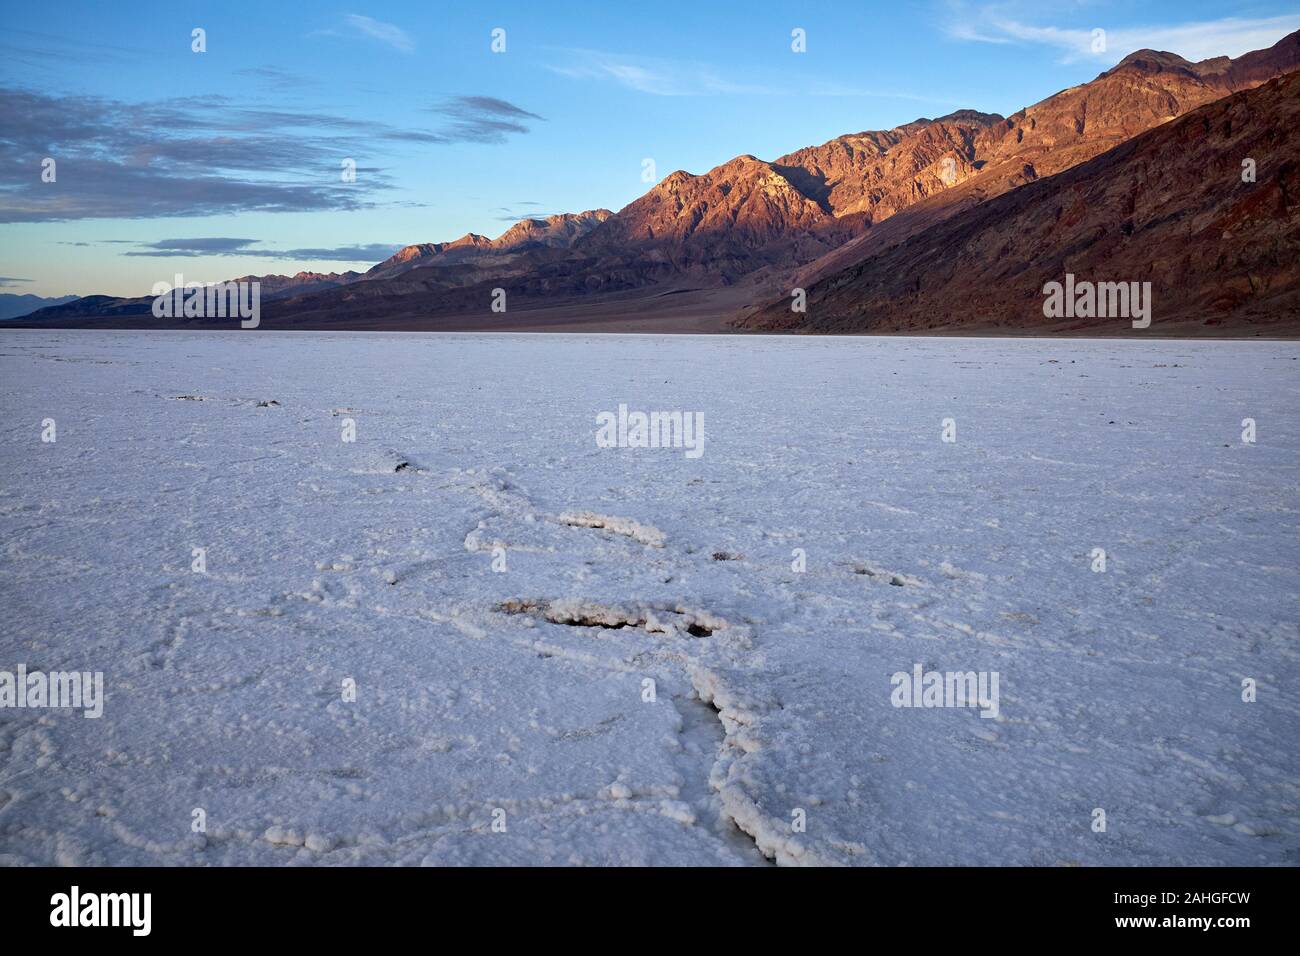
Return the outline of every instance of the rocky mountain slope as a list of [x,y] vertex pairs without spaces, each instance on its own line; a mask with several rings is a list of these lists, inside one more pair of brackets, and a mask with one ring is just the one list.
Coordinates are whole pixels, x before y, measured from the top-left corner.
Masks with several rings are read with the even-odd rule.
[[281,275],[243,276],[231,281],[258,281],[261,285],[260,295],[263,301],[274,299],[306,294],[340,286],[358,280],[363,274],[353,271],[338,273],[321,273],[303,271],[291,276]]
[[[1213,102],[1054,177],[1037,181],[964,212],[850,266],[820,278],[807,289],[807,312],[795,313],[788,296],[739,321],[741,328],[830,332],[923,331],[958,328],[1122,332],[1132,327],[1128,319],[1097,317],[1052,320],[1044,316],[1044,285],[1073,273],[1079,282],[1151,282],[1154,323],[1193,329],[1227,323],[1268,331],[1271,325],[1300,318],[1300,71]],[[1243,161],[1253,160],[1255,182],[1243,181]]]
[[1300,66],[1300,32],[1269,48],[1233,60],[1223,57],[1194,64],[1173,54],[1139,50],[1090,82],[1063,91],[1008,118],[966,109],[934,120],[922,119],[891,130],[851,134],[783,156],[770,163],[745,154],[697,177],[677,170],[574,247],[575,251],[608,257],[633,252],[656,267],[664,263],[698,281],[729,282],[765,266],[799,266],[831,253],[856,237],[865,237],[897,215],[928,201],[927,209],[906,228],[922,228],[994,196],[1074,166],[1191,109]]
[[1296,31],[1269,48],[1234,59],[1223,57],[1192,63],[1174,54],[1147,50],[1136,51],[1092,81],[1064,90],[989,127],[972,143],[968,163],[960,165],[952,187],[921,196],[886,223],[878,216],[874,225],[822,257],[781,276],[780,286],[806,288],[822,276],[831,274],[987,200],[1035,180],[1069,169],[1192,109],[1300,68],[1300,33]]
[[524,219],[514,224],[495,240],[472,232],[451,242],[414,244],[407,246],[366,272],[364,277],[369,280],[390,278],[411,270],[428,266],[447,266],[474,262],[487,257],[542,248],[567,248],[613,215],[608,209],[598,209],[577,213],[565,213],[538,219]]
[[[465,315],[467,328],[488,312],[495,288],[506,289],[511,310],[539,309],[609,299],[611,310],[625,309],[630,300],[686,291],[742,287],[751,306],[764,303],[796,286],[806,288],[1004,195],[1078,166],[1192,110],[1300,67],[1299,31],[1268,48],[1234,59],[1223,57],[1193,63],[1171,53],[1139,50],[1090,82],[1066,89],[1009,117],[966,110],[885,130],[850,134],[767,161],[743,154],[698,176],[676,170],[616,214],[601,210],[522,221],[494,240],[473,233],[453,242],[412,244],[352,281],[303,287],[273,299],[265,317],[273,323],[320,326],[382,323],[387,318]],[[103,308],[121,314],[125,300],[113,300]],[[39,314],[55,321],[61,313],[55,308]],[[76,315],[98,306],[83,300]]]

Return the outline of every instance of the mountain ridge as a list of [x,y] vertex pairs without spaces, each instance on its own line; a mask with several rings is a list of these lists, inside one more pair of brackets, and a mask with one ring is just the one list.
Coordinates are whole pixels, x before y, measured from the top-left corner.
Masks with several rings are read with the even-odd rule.
[[[1151,282],[1156,294],[1153,321],[1186,329],[1236,322],[1266,331],[1274,322],[1300,319],[1300,142],[1300,70],[1205,105],[1071,169],[987,201],[846,268],[821,277],[806,289],[806,313],[793,313],[788,299],[774,302],[736,321],[737,327],[770,331],[863,332],[930,332],[958,327],[1002,331],[1045,326],[1042,287],[1070,273],[1086,280]],[[1126,320],[1087,317],[1054,323],[1055,332],[1128,328]],[[1243,180],[1241,156],[1253,159],[1256,181]]]
[[0,320],[8,320],[23,317],[37,310],[50,307],[56,307],[75,301],[81,297],[73,295],[45,297],[29,293],[0,293]]
[[[965,109],[933,119],[920,118],[889,129],[850,133],[767,160],[743,153],[700,174],[675,170],[617,212],[598,210],[519,221],[494,240],[471,233],[450,242],[413,244],[348,282],[303,287],[275,297],[268,316],[292,323],[381,322],[385,316],[486,315],[493,289],[505,289],[513,310],[543,308],[558,303],[657,295],[687,289],[749,288],[754,305],[771,300],[775,290],[802,287],[907,240],[1002,195],[1077,166],[1205,104],[1300,67],[1300,30],[1264,50],[1192,63],[1173,53],[1138,49],[1090,81],[1070,87],[1007,116]],[[58,307],[41,314],[57,320]]]

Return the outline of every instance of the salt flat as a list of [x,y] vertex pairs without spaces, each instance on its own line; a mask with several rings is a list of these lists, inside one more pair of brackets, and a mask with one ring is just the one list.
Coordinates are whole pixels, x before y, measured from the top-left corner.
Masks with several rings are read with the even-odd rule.
[[[8,864],[765,864],[1281,864],[1298,862],[1300,506],[1300,345],[1293,343],[499,335],[25,332],[0,333],[0,669],[102,671],[103,717],[68,709],[0,708],[0,862]],[[597,447],[597,416],[619,408],[702,413],[704,450]],[[997,717],[970,707],[894,707],[892,674],[922,669],[999,675]],[[1256,421],[1257,441],[1242,442],[1244,418]]]

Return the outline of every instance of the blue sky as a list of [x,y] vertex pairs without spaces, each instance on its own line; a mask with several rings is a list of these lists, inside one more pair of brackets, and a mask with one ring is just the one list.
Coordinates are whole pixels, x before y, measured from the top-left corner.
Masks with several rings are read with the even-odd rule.
[[[12,4],[4,9],[0,48],[0,292],[141,294],[176,272],[202,282],[255,273],[364,269],[403,243],[452,239],[470,231],[495,236],[520,217],[604,207],[616,210],[644,192],[643,159],[653,158],[658,179],[679,168],[698,174],[742,152],[768,159],[848,132],[883,128],[965,107],[1006,114],[1090,78],[1136,48],[1151,46],[1195,59],[1265,47],[1300,26],[1300,4],[1074,0],[1070,2],[669,2],[374,3],[337,6],[258,2],[168,2]],[[56,159],[56,181],[40,182],[43,158]],[[206,30],[206,53],[191,52],[193,28]],[[806,53],[791,51],[793,29],[806,30]],[[491,51],[493,29],[505,29],[505,53]],[[356,162],[356,183],[343,183],[340,164]],[[1094,29],[1106,30],[1106,51],[1090,49]]]

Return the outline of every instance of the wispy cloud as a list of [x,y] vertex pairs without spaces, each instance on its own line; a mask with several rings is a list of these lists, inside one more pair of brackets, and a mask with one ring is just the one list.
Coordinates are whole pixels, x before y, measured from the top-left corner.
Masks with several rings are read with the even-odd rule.
[[331,247],[314,247],[287,249],[268,249],[259,247],[260,240],[222,237],[201,237],[159,240],[151,243],[141,243],[140,248],[125,252],[124,256],[143,257],[246,257],[288,260],[314,260],[348,262],[375,262],[383,260],[402,247],[397,243],[380,243]]
[[405,243],[373,243],[364,245],[348,245],[332,247],[310,247],[268,252],[265,256],[270,258],[375,263],[386,259],[403,247]]
[[34,69],[46,72],[54,70],[70,61],[82,64],[121,66],[139,62],[150,55],[149,50],[99,42],[93,35],[83,36],[78,32],[65,36],[28,30],[6,25],[0,44],[0,73],[10,72],[28,77]]
[[213,237],[168,239],[144,244],[144,249],[128,251],[122,254],[129,256],[165,256],[230,255],[245,249],[259,241],[255,239]]
[[631,56],[585,49],[552,49],[553,61],[544,65],[546,69],[556,74],[574,79],[613,83],[646,94],[669,97],[745,95],[878,98],[956,105],[956,100],[919,94],[873,89],[805,75],[786,75],[778,87],[724,76],[716,67],[703,63],[656,57]]
[[629,56],[586,49],[553,49],[553,61],[545,66],[551,72],[572,78],[590,78],[608,80],[637,91],[660,96],[688,96],[768,92],[760,85],[741,83],[725,78],[714,68],[705,64],[654,57]]
[[21,283],[32,283],[34,280],[27,278],[12,277],[0,276],[0,287],[11,287]]
[[501,207],[493,211],[498,213],[492,217],[495,221],[511,223],[512,224],[521,222],[525,220],[543,220],[558,213],[548,211],[532,210],[525,211],[513,210],[508,207]]
[[[25,163],[0,163],[0,222],[217,215],[245,212],[304,212],[371,208],[395,186],[384,169],[364,164],[367,156],[391,154],[396,145],[414,148],[469,142],[494,143],[529,130],[523,121],[541,118],[504,100],[481,96],[461,96],[436,107],[440,122],[420,130],[315,111],[271,110],[245,107],[221,96],[198,96],[132,103],[91,96],[56,96],[37,90],[0,87],[0,146],[6,155],[57,158],[57,181],[45,184]],[[345,158],[357,161],[357,182],[343,183],[340,173]]]
[[541,203],[534,201],[517,201],[504,205],[492,208],[493,218],[498,221],[515,223],[527,219],[543,219],[552,213],[540,211]]
[[318,81],[302,75],[271,66],[263,66],[241,69],[236,71],[237,75],[247,76],[258,80],[270,88],[282,91],[301,89],[318,85]]
[[529,132],[528,120],[544,120],[541,116],[523,109],[507,101],[488,96],[459,96],[446,101],[433,109],[438,113],[451,118],[451,125],[445,129],[447,135],[459,141],[496,143],[504,141],[506,134],[511,133],[521,134]]
[[373,19],[364,15],[347,14],[344,21],[357,34],[380,41],[403,53],[412,53],[416,45],[410,35],[396,25]]
[[[1235,57],[1250,51],[1271,46],[1284,35],[1300,28],[1300,13],[1253,19],[1237,17],[1172,24],[1109,28],[1100,14],[1097,24],[1084,28],[1032,24],[1008,15],[1005,4],[959,12],[946,26],[946,32],[952,39],[999,44],[1032,44],[1046,46],[1061,51],[1061,62],[1068,63],[1088,59],[1110,64],[1138,49],[1152,49],[1175,53],[1193,61],[1225,55]],[[1094,50],[1094,32],[1098,29],[1106,31],[1104,49]]]

